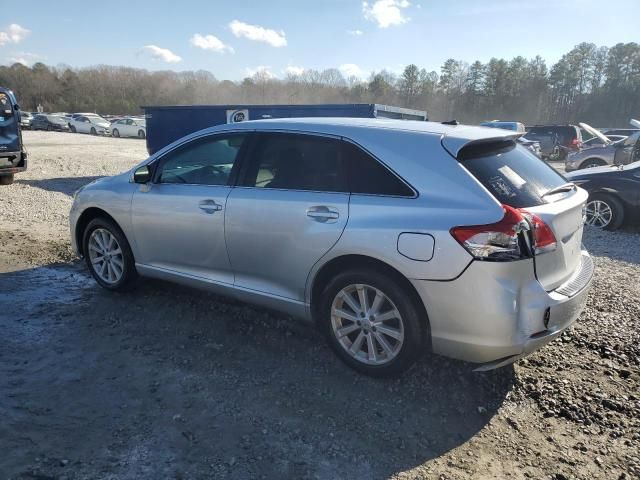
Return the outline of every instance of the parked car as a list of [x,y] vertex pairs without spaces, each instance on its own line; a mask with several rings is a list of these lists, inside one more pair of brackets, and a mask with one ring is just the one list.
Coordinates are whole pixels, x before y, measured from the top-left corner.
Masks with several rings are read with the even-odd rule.
[[608,165],[622,165],[630,163],[633,161],[634,150],[640,136],[640,131],[622,140],[602,145],[598,145],[570,154],[565,161],[565,171],[569,172],[587,168],[591,168]]
[[32,130],[64,131],[69,131],[69,128],[67,124],[67,118],[63,117],[59,115],[47,114],[37,114],[33,119],[31,125]]
[[554,160],[564,160],[570,152],[579,150],[582,144],[582,135],[579,127],[574,125],[537,125],[535,126],[527,127],[526,139],[539,142],[541,149],[541,153],[543,158]]
[[31,123],[33,119],[33,115],[32,114],[28,112],[20,111],[20,125],[23,130],[25,129],[29,129],[31,127]]
[[[590,138],[587,140],[583,141],[582,148],[580,149],[592,148],[590,147],[605,145],[605,142],[601,138],[593,136],[595,137]],[[614,143],[618,141],[623,140],[627,138],[627,136],[619,135],[605,135],[607,139]]]
[[13,92],[7,88],[0,87],[0,185],[8,185],[13,183],[15,174],[26,170],[27,166],[27,154],[22,143],[21,126],[20,127],[19,105]]
[[[524,124],[517,122],[504,121],[493,120],[493,121],[480,123],[482,124],[479,125],[491,128],[500,128],[521,133],[525,133],[526,132]],[[541,147],[539,142],[527,139],[523,137],[519,137],[517,141],[533,153],[540,158],[542,158],[542,154]]]
[[105,119],[98,115],[92,114],[85,114],[83,115],[79,115],[74,118],[72,117],[69,121],[69,127],[72,133],[89,133],[93,135],[111,135],[111,127],[109,122]]
[[492,369],[512,362],[556,338],[575,320],[583,308],[594,268],[590,256],[582,248],[582,209],[588,196],[514,141],[516,134],[505,130],[424,122],[351,118],[304,118],[252,121],[213,127],[190,135],[167,146],[128,172],[93,182],[76,193],[70,216],[72,243],[99,285],[110,290],[128,290],[139,275],[181,282],[274,308],[317,323],[340,358],[353,368],[371,375],[395,374],[405,369],[425,350],[481,364],[478,369]]
[[629,136],[635,133],[640,132],[640,129],[636,128],[630,128],[626,129],[603,129],[601,132],[607,136],[613,135],[626,136],[624,137]]
[[499,128],[522,133],[526,133],[525,125],[519,122],[511,121],[506,121],[492,120],[494,121],[483,122],[479,125],[491,128]]
[[143,139],[146,138],[146,123],[144,118],[126,117],[111,124],[112,134],[115,137],[135,137]]
[[608,230],[615,230],[619,228],[626,222],[637,222],[640,217],[640,160],[623,166],[606,166],[577,171],[566,175],[567,179],[589,192],[589,197],[585,207],[585,224]]

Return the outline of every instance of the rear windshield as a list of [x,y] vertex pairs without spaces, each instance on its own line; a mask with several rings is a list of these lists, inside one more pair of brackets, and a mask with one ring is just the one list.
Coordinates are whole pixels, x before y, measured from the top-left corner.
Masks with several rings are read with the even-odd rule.
[[543,137],[548,137],[557,136],[559,142],[566,143],[578,138],[578,131],[575,127],[569,126],[536,126],[529,128],[526,137],[531,139],[535,139]]
[[517,208],[537,206],[545,203],[543,195],[550,190],[568,182],[552,168],[525,148],[511,141],[503,141],[476,145],[472,145],[463,149],[457,158],[467,170],[490,191],[499,202]]

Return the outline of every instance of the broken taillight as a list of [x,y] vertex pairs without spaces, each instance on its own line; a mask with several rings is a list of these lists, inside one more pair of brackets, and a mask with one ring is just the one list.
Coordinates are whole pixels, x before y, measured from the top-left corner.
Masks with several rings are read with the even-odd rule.
[[495,261],[511,261],[530,257],[534,254],[541,254],[556,249],[556,240],[552,231],[540,217],[525,210],[503,205],[504,215],[500,221],[493,224],[455,227],[450,230],[452,235],[476,260]]

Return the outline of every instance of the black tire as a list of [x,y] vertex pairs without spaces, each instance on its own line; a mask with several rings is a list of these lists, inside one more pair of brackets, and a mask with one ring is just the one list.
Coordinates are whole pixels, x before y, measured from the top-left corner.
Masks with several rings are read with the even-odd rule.
[[117,138],[120,137],[119,131],[117,129],[113,129],[112,132],[112,136]]
[[70,125],[70,132],[73,133],[77,133],[77,131],[75,127],[75,126]]
[[90,134],[93,135],[97,135],[97,133],[96,129],[92,127],[90,131]]
[[[427,334],[428,330],[428,321],[425,317],[424,310],[401,283],[396,281],[393,277],[371,269],[353,269],[339,274],[330,281],[322,293],[316,319],[319,327],[326,337],[331,347],[341,360],[352,368],[366,375],[377,377],[385,377],[398,375],[409,368],[419,357],[423,353],[428,350]],[[357,359],[350,355],[337,339],[332,326],[332,304],[339,292],[346,287],[356,284],[365,284],[381,291],[395,305],[401,316],[404,329],[404,340],[396,356],[385,364],[379,365],[371,365]],[[366,335],[373,335],[370,331]]]
[[143,130],[139,130],[138,133],[138,138],[143,139],[147,138],[146,137],[146,135],[144,131]]
[[10,174],[8,175],[0,175],[0,184],[1,186],[10,185],[14,182],[14,174]]
[[612,210],[612,216],[609,224],[602,228],[605,230],[612,231],[620,228],[624,222],[625,214],[624,208],[619,199],[612,195],[604,194],[595,194],[589,196],[587,203],[598,200],[605,203]]
[[[85,262],[92,276],[100,286],[106,289],[114,291],[130,291],[133,287],[138,277],[137,271],[135,267],[135,261],[129,243],[121,229],[112,221],[106,218],[98,217],[89,222],[82,236],[82,243]],[[89,249],[89,241],[92,233],[99,228],[106,230],[114,236],[118,243],[122,252],[123,261],[124,267],[121,279],[115,283],[107,283],[101,278],[95,270],[90,258]]]
[[47,131],[52,131],[53,129],[51,125],[48,125],[47,127]]
[[579,169],[593,168],[596,167],[608,165],[603,160],[595,158],[589,158],[581,163]]

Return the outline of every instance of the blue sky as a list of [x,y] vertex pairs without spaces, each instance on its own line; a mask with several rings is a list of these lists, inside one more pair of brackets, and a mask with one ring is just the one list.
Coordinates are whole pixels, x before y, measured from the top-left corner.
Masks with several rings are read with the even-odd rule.
[[486,61],[493,56],[508,58],[518,55],[529,57],[539,54],[551,64],[578,43],[586,41],[609,46],[619,42],[638,41],[638,0],[414,0],[232,0],[183,0],[176,2],[141,0],[111,0],[104,2],[65,0],[56,1],[0,0],[3,10],[0,32],[0,63],[7,64],[17,60],[30,64],[37,60],[52,65],[64,64],[79,67],[101,64],[134,66],[154,70],[209,70],[219,79],[238,80],[262,67],[278,77],[307,68],[341,67],[344,74],[366,77],[370,71],[385,69],[397,72],[410,62],[434,71],[449,57],[471,62],[477,60]]

